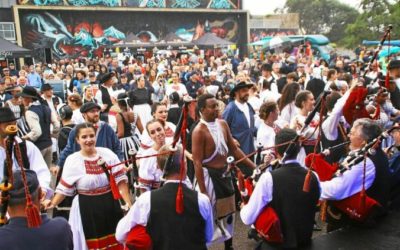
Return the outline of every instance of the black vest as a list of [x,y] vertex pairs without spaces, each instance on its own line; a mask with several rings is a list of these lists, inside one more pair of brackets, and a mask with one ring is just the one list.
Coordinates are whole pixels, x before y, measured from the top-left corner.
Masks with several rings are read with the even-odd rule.
[[[337,136],[336,140],[332,141],[327,139],[322,129],[321,134],[321,141],[322,147],[323,149],[327,149],[330,147],[335,146],[339,144],[344,142],[344,140],[341,132],[339,126],[337,129]],[[342,157],[347,155],[346,148],[347,147],[343,146],[342,147],[332,150],[328,156],[325,156],[325,160],[329,163],[331,164],[339,161]]]
[[383,207],[386,207],[390,197],[390,177],[389,164],[388,159],[386,155],[379,146],[376,150],[375,154],[369,157],[374,164],[375,168],[375,178],[373,182],[371,187],[367,189],[367,195],[372,198],[379,202]]
[[29,110],[37,114],[39,118],[39,122],[41,129],[42,133],[40,136],[34,143],[40,150],[42,150],[52,145],[51,135],[50,132],[51,116],[51,112],[50,108],[46,105],[31,105],[28,110]]
[[192,190],[183,185],[184,207],[184,212],[180,215],[176,213],[176,196],[178,185],[177,183],[167,183],[161,188],[151,192],[151,206],[149,219],[147,225],[147,230],[153,242],[153,249],[162,250],[206,250],[205,229],[205,221],[199,211],[198,198],[198,193]]
[[107,104],[107,107],[105,111],[104,112],[108,113],[111,107],[112,107],[112,103],[110,95],[106,87],[102,86],[101,85],[100,90],[102,94],[102,102],[103,104]]
[[271,172],[273,183],[273,198],[270,204],[275,210],[280,220],[284,241],[282,246],[286,248],[296,248],[300,246],[309,244],[312,236],[316,207],[320,194],[318,181],[315,175],[313,173],[310,183],[310,192],[303,192],[303,186],[307,172],[307,170],[302,167],[297,163],[289,163]]

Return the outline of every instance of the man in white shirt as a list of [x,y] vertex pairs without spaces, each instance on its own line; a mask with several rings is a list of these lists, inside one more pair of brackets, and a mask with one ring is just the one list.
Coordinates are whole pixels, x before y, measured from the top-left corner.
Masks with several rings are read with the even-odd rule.
[[[375,148],[375,154],[371,155],[357,163],[349,169],[338,176],[328,181],[321,182],[321,199],[330,200],[335,202],[328,211],[328,230],[330,231],[349,223],[349,218],[345,212],[336,208],[342,205],[346,198],[358,196],[362,196],[363,189],[369,197],[377,201],[382,208],[386,208],[390,193],[389,191],[390,187],[389,165],[387,157],[382,150],[379,144]],[[350,142],[350,150],[354,153],[361,149],[367,144],[380,135],[382,131],[376,122],[367,118],[363,118],[355,121],[349,134]],[[352,210],[356,214],[362,212],[357,208],[359,204],[346,204],[348,210]]]
[[[143,193],[134,204],[128,213],[118,224],[116,231],[116,238],[120,243],[125,243],[129,246],[136,247],[131,243],[139,241],[135,232],[144,226],[151,239],[153,249],[206,249],[206,243],[211,241],[213,234],[213,217],[211,204],[209,199],[205,194],[191,190],[181,180],[186,177],[186,162],[181,166],[181,156],[182,152],[180,148],[172,155],[171,165],[165,166],[168,156],[165,154],[157,157],[158,167],[164,172],[165,184],[158,190]],[[176,198],[178,194],[179,185],[182,185],[184,207],[183,212],[178,209]],[[159,152],[166,152],[170,150],[168,146],[163,146]],[[185,168],[181,176],[180,167]]]
[[[46,105],[43,104],[39,101],[41,98],[34,87],[27,86],[18,95],[22,97],[22,101],[24,105],[27,109],[25,113],[25,117],[31,131],[22,138],[34,142],[41,152],[45,160],[48,167],[50,168],[52,161],[52,145],[51,134],[57,134],[60,128],[60,123],[57,118],[56,114]],[[53,124],[51,133],[51,126]]]
[[[294,145],[292,145],[291,150],[285,153],[287,145],[280,146],[276,148],[276,152],[279,159],[286,153],[286,160],[276,170],[262,174],[253,192],[247,205],[243,207],[240,213],[241,218],[245,225],[250,225],[254,224],[267,206],[273,209],[276,213],[280,222],[281,232],[283,236],[283,242],[278,246],[284,248],[297,248],[311,244],[311,238],[313,229],[315,210],[320,194],[318,177],[316,175],[308,172],[296,159],[300,149],[299,142]],[[297,135],[296,130],[285,128],[277,133],[275,139],[275,144],[280,145],[294,140]],[[310,174],[309,189],[307,193],[303,191],[307,174]],[[261,244],[267,244],[269,240],[267,236]]]
[[[47,197],[51,197],[52,193],[50,186],[50,173],[41,153],[39,150],[32,142],[23,140],[18,137],[15,137],[16,142],[20,144],[22,162],[25,169],[29,169],[35,171],[36,174],[43,192],[50,195]],[[0,179],[3,179],[4,167],[6,155],[6,149],[5,140],[7,136],[6,130],[7,126],[12,125],[16,126],[16,119],[13,113],[10,108],[6,107],[7,108],[1,107],[0,110],[0,158],[4,160],[0,162]],[[15,152],[13,152],[12,160],[13,164],[13,170],[21,170],[19,164],[15,156]]]

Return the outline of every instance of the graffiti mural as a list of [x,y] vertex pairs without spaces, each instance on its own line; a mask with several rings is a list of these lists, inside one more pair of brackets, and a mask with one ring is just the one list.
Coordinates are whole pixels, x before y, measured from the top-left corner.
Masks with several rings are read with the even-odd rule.
[[124,6],[140,8],[177,8],[194,9],[198,8],[213,9],[241,9],[242,5],[242,0],[174,0],[170,1],[164,0],[18,0],[18,4],[23,5],[50,6],[63,6],[104,6],[113,7]]
[[23,20],[25,24],[32,28],[32,31],[28,31],[27,38],[34,48],[48,46],[49,42],[51,45],[52,51],[56,56],[61,58],[67,56],[73,57],[82,56],[92,57],[96,55],[101,55],[103,47],[120,41],[121,40],[125,39],[125,35],[113,26],[103,29],[102,25],[97,22],[91,24],[87,22],[81,22],[74,26],[66,25],[63,20],[47,12],[43,14],[28,14]]
[[54,57],[58,58],[71,57],[88,57],[101,56],[105,48],[126,39],[128,34],[133,34],[139,38],[141,42],[159,42],[168,34],[172,33],[186,41],[196,40],[209,31],[220,37],[238,44],[246,44],[246,13],[222,13],[198,12],[194,13],[184,12],[154,12],[150,15],[144,12],[108,11],[93,11],[87,10],[83,11],[59,10],[37,10],[19,9],[23,47],[35,50],[50,48]]

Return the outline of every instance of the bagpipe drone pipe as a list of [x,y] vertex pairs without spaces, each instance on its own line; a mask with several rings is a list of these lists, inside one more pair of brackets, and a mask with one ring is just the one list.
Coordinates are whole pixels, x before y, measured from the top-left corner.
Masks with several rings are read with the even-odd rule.
[[[190,98],[186,97],[184,99],[184,106],[181,114],[175,131],[174,138],[173,142],[168,151],[164,153],[158,153],[157,155],[145,156],[146,157],[152,157],[162,155],[164,154],[168,156],[163,169],[164,175],[168,170],[176,157],[173,156],[174,152],[178,149],[177,144],[180,139],[182,146],[182,150],[179,161],[181,166],[180,169],[180,180],[176,196],[176,209],[176,213],[180,214],[184,213],[184,205],[183,200],[184,198],[182,188],[182,182],[184,178],[184,167],[185,161],[184,159],[185,155],[187,127],[188,118],[190,112],[189,110],[194,101]],[[130,249],[152,249],[152,241],[149,235],[146,230],[146,227],[141,225],[137,225],[131,229],[127,235],[126,242],[126,246]],[[137,171],[137,166],[133,164],[133,179],[136,185],[137,183],[138,176]],[[137,161],[135,160],[143,157],[137,157],[132,152],[130,161],[135,162]]]
[[27,220],[27,224],[29,228],[35,228],[40,226],[42,221],[40,216],[40,212],[38,207],[33,203],[30,191],[28,185],[25,172],[25,168],[20,146],[15,137],[18,131],[18,127],[15,125],[9,125],[4,129],[7,136],[5,144],[6,146],[6,156],[4,161],[3,172],[3,179],[0,185],[1,194],[0,211],[0,226],[6,225],[7,220],[6,216],[10,197],[9,192],[13,187],[13,162],[12,155],[14,150],[15,154],[15,158],[19,166],[23,182],[26,202],[25,212]]
[[[392,25],[388,25],[378,47],[370,60],[367,65],[362,77],[358,79],[357,78],[358,84],[356,87],[352,89],[343,109],[343,115],[348,123],[348,124],[352,125],[354,121],[360,118],[372,118],[366,108],[366,104],[368,100],[366,98],[368,94],[368,87],[373,81],[367,78],[367,74],[370,70],[372,65],[375,61],[386,40],[389,39],[390,42],[390,34],[393,27]],[[380,88],[385,87],[387,90],[389,87],[390,77],[388,72],[387,74],[384,83],[380,85]],[[380,108],[378,104],[372,119],[379,119]]]
[[[273,147],[274,148],[286,146],[286,149],[281,160],[275,160],[268,164],[262,164],[262,157],[263,145],[257,145],[256,166],[252,176],[244,180],[243,176],[237,175],[238,181],[238,186],[244,203],[247,203],[260,177],[265,171],[277,169],[288,157],[293,155],[293,150],[295,150],[295,145],[300,143],[308,138],[303,138],[302,134],[309,125],[318,111],[322,113],[326,96],[331,92],[325,90],[318,99],[317,103],[306,119],[300,133],[292,140]],[[281,229],[280,220],[274,209],[270,205],[266,205],[263,209],[259,215],[258,215],[254,226],[258,234],[263,237],[267,241],[273,243],[283,243],[283,237]],[[307,173],[305,183],[310,181],[309,173]],[[239,163],[242,159],[235,162]],[[250,154],[247,157],[254,155]],[[304,191],[308,193],[308,190]]]
[[[280,221],[278,215],[272,207],[267,205],[261,212],[258,216],[254,225],[257,233],[267,241],[273,243],[283,243],[283,234],[282,236]],[[223,175],[224,177],[232,172],[236,176],[238,189],[239,189],[243,204],[246,204],[249,200],[251,195],[254,187],[253,181],[251,177],[245,179],[243,174],[240,169],[236,165],[235,160],[233,156],[229,156],[227,159],[228,168]],[[259,146],[257,150],[258,153],[256,158],[256,162],[259,162],[261,158],[261,154],[262,146]],[[258,171],[261,171],[259,167],[257,167]]]
[[[348,216],[349,218],[360,222],[364,222],[375,208],[381,207],[381,204],[366,194],[365,184],[366,166],[366,158],[375,155],[377,148],[380,147],[380,143],[383,139],[388,138],[391,132],[395,129],[399,129],[397,125],[383,132],[360,149],[349,153],[343,161],[339,163],[330,164],[324,160],[324,158],[328,152],[332,150],[331,148],[318,154],[309,154],[306,158],[305,163],[308,168],[312,170],[318,175],[321,182],[333,180],[331,178],[340,178],[340,176],[351,170],[352,167],[364,161],[363,170],[363,175],[358,178],[362,178],[362,190],[359,192],[349,197],[339,201],[330,201],[331,206],[332,205]],[[338,145],[334,147],[343,146],[344,145]],[[324,214],[323,210],[320,214]]]

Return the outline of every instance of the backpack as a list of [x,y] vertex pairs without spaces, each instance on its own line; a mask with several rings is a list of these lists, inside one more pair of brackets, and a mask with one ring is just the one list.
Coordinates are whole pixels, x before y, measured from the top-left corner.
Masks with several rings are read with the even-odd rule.
[[65,126],[60,129],[58,140],[58,144],[59,152],[61,152],[66,146],[68,142],[69,135],[73,127]]

